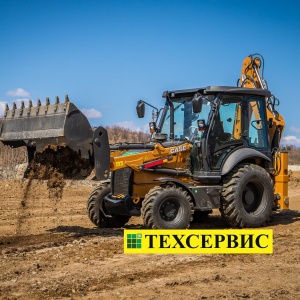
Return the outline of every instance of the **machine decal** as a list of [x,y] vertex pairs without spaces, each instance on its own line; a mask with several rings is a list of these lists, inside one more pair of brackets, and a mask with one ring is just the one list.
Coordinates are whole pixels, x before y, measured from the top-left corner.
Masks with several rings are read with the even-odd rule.
[[173,148],[170,149],[170,153],[172,154],[180,152],[186,151],[186,146],[184,145],[185,146],[181,146]]

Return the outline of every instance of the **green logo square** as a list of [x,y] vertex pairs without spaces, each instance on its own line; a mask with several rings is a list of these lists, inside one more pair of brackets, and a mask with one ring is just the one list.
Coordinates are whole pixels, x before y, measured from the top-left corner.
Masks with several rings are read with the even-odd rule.
[[130,249],[141,249],[142,247],[142,234],[138,233],[140,234],[127,234],[127,248]]

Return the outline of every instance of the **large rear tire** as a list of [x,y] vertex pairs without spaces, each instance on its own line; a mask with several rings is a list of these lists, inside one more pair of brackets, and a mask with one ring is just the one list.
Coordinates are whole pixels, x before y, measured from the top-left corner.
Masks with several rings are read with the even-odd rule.
[[157,186],[152,189],[147,193],[143,202],[141,210],[141,214],[143,221],[145,227],[151,229],[159,229],[157,228],[166,229],[181,229],[188,228],[193,218],[193,205],[191,197],[187,192],[180,187],[173,185],[167,185],[165,186]]
[[223,189],[221,195],[221,202],[220,211],[222,216],[230,226],[241,228],[246,227],[261,227],[267,221],[268,221],[272,213],[274,197],[273,186],[273,182],[269,174],[262,167],[251,164],[240,164],[233,169],[223,180]]
[[111,192],[111,187],[107,184],[102,184],[96,188],[90,195],[87,202],[87,209],[88,215],[93,224],[100,228],[118,228],[122,227],[129,221],[130,217],[121,215],[115,216],[110,215],[105,211],[105,207],[103,205],[103,200],[105,196]]

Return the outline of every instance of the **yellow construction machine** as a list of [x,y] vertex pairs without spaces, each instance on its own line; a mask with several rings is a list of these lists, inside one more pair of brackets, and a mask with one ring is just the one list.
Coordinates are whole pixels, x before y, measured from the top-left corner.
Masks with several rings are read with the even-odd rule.
[[54,105],[47,101],[46,105],[13,107],[6,109],[0,136],[1,141],[12,146],[26,145],[32,159],[36,150],[41,150],[47,144],[65,143],[85,157],[93,161],[99,185],[90,195],[87,202],[87,209],[90,220],[98,227],[121,227],[133,216],[142,216],[145,228],[188,228],[192,220],[209,213],[218,208],[226,222],[233,227],[259,227],[266,223],[275,209],[288,209],[288,185],[287,152],[280,152],[280,140],[284,127],[284,120],[275,108],[279,102],[267,88],[267,84],[263,77],[263,58],[259,55],[251,55],[243,60],[241,75],[237,87],[219,86],[210,86],[193,89],[166,91],[162,94],[166,104],[159,110],[141,99],[136,107],[138,117],[144,117],[146,106],[150,106],[153,111],[153,120],[149,123],[151,135],[150,141],[146,143],[121,143],[109,146],[107,131],[102,127],[92,129],[84,115],[67,99],[63,104],[57,100]]

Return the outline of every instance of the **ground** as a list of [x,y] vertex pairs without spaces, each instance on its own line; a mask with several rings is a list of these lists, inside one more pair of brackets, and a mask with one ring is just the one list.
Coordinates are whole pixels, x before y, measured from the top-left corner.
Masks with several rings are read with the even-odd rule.
[[[63,185],[49,185],[48,181],[35,179],[0,181],[0,299],[157,299],[300,299],[300,284],[299,280],[300,266],[299,244],[300,234],[300,173],[293,173],[289,191],[290,201],[290,211],[275,213],[266,227],[274,230],[274,254],[269,255],[123,255],[123,229],[96,229],[86,215],[86,200],[96,183],[90,180],[66,180]],[[193,224],[191,228],[227,228],[217,211],[208,220]],[[132,218],[125,227],[130,228],[142,228],[141,218]]]

